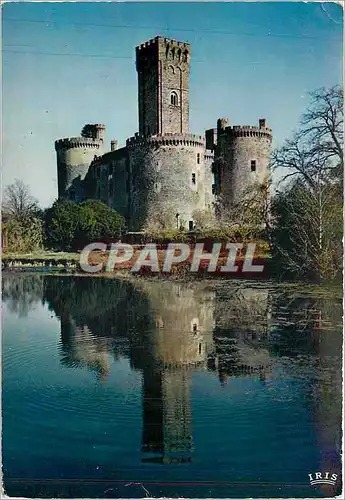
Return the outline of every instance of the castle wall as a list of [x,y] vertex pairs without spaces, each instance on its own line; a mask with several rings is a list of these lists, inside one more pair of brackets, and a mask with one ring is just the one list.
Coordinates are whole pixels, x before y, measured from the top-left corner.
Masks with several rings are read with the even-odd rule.
[[215,157],[215,165],[218,176],[218,193],[221,195],[223,207],[230,207],[237,204],[242,201],[247,190],[252,186],[265,183],[267,181],[269,174],[270,151],[272,138],[272,130],[264,126],[259,127],[249,126],[235,126],[231,127],[226,127],[222,130],[218,130]]
[[189,229],[190,223],[195,222],[195,211],[212,211],[212,199],[210,178],[211,174],[205,165],[204,156],[205,148],[203,139],[199,136],[187,135],[172,135],[168,136],[147,138],[135,137],[127,141],[129,160],[129,169],[131,181],[130,210],[131,230],[175,228],[182,227]]
[[[229,218],[233,207],[243,200],[246,192],[252,185],[265,183],[269,173],[269,161],[272,132],[266,125],[266,119],[259,119],[259,126],[228,126],[227,118],[219,118],[216,129],[206,130],[206,139],[189,133],[189,94],[190,44],[158,36],[136,47],[136,65],[138,76],[139,134],[127,140],[125,148],[117,149],[117,141],[112,140],[110,152],[103,154],[105,126],[98,124],[85,124],[80,137],[58,140],[55,144],[57,155],[59,197],[79,201],[88,198],[98,199],[107,204],[126,218],[128,230],[197,229],[213,224],[215,215],[220,214]],[[217,214],[213,214],[216,206]]]
[[84,197],[84,180],[88,171],[90,164],[96,155],[98,155],[102,152],[103,144],[103,140],[89,138],[78,137],[74,138],[68,138],[59,140],[55,142],[55,146],[57,157],[58,187],[58,194],[59,198],[65,198],[74,201],[81,201]]
[[93,161],[91,165],[86,179],[88,198],[98,199],[105,203],[126,218],[128,217],[129,195],[128,160],[127,148],[121,148],[107,153]]
[[139,121],[139,130],[140,134],[145,135],[155,134],[159,133],[158,126],[159,107],[158,92],[158,48],[156,43],[147,43],[136,48],[136,64],[138,75],[138,99]]

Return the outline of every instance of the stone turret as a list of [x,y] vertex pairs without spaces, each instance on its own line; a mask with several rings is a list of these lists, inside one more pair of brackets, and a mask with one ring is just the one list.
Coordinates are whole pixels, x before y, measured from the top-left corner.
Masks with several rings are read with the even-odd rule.
[[83,182],[88,171],[91,163],[95,156],[103,154],[105,130],[105,126],[97,124],[88,124],[83,127],[80,137],[65,138],[55,141],[55,147],[57,158],[58,188],[58,195],[60,199],[63,198],[73,201],[79,201],[83,199],[84,195],[84,189]]
[[[204,137],[190,134],[165,134],[147,137],[138,135],[127,140],[126,146],[128,151],[129,167],[132,177],[130,199],[130,228],[135,231],[143,228],[153,230],[161,230],[167,228],[185,228],[193,231],[198,213],[211,211],[212,197],[212,173],[205,159],[205,142]],[[175,214],[179,214],[178,219]]]
[[260,117],[259,126],[252,126],[248,125],[240,126],[229,126],[227,120],[223,119],[219,119],[217,125],[217,134],[213,133],[213,129],[206,131],[206,135],[209,139],[208,147],[213,146],[215,154],[213,169],[215,177],[215,192],[220,197],[223,208],[230,208],[242,201],[245,191],[255,184],[263,184],[267,181],[269,174],[269,170],[270,152],[272,140],[272,130],[267,126],[266,119]]

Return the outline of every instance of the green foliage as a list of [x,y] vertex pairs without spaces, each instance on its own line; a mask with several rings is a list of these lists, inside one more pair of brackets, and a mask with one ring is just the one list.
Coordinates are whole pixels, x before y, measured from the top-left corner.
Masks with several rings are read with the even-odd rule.
[[115,211],[100,201],[92,200],[88,200],[79,204],[67,201],[56,201],[51,208],[47,210],[45,218],[45,225],[46,243],[48,247],[60,250],[75,250],[80,249],[90,242],[115,240],[119,238],[124,224],[124,219]]
[[105,241],[114,239],[118,239],[121,235],[122,228],[124,227],[124,218],[114,210],[98,200],[88,200],[80,204],[80,212],[79,233],[80,241],[85,241],[85,243],[96,241]]
[[49,248],[53,248],[59,250],[70,250],[75,248],[77,234],[79,225],[80,207],[76,204],[69,201],[57,201],[46,211],[45,218],[45,228],[46,244]]
[[187,232],[183,230],[179,229],[173,229],[169,229],[153,230],[154,229],[145,231],[145,240],[151,239],[155,242],[159,242],[163,243],[170,242],[187,242],[189,238]]
[[7,222],[3,224],[2,230],[5,234],[6,246],[6,251],[19,252],[32,252],[41,249],[43,244],[43,227],[42,220],[33,215],[25,215],[21,216],[17,215],[9,218]]
[[85,124],[81,132],[81,137],[90,138],[94,137],[95,131],[95,126],[91,124]]
[[256,226],[246,225],[242,224],[244,225],[222,226],[208,229],[200,230],[196,232],[196,238],[209,239],[216,241],[246,242],[254,240],[262,237],[262,231]]

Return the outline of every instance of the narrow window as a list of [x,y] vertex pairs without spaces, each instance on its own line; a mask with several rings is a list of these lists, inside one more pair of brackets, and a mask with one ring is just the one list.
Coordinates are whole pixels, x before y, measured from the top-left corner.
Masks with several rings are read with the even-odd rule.
[[189,231],[192,231],[194,227],[194,225],[193,221],[189,221]]
[[251,171],[254,172],[256,171],[256,160],[251,160]]
[[171,105],[177,106],[178,104],[178,97],[176,92],[172,92],[171,95]]
[[194,173],[192,173],[192,184],[195,185],[196,183],[196,174]]
[[197,164],[200,164],[200,153],[197,153]]
[[202,345],[203,344],[199,343],[199,355],[201,355],[202,351]]
[[193,332],[196,333],[197,331],[197,325],[195,322],[193,325]]

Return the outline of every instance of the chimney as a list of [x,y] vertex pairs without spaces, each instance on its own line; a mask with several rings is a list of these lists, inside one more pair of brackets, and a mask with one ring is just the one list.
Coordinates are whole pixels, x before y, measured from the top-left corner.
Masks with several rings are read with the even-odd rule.
[[118,141],[114,139],[112,140],[111,141],[111,151],[114,151],[118,149]]
[[226,130],[225,129],[228,125],[228,119],[226,118],[219,118],[217,121],[217,130],[218,132],[222,131]]

